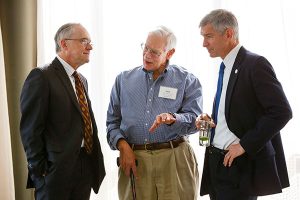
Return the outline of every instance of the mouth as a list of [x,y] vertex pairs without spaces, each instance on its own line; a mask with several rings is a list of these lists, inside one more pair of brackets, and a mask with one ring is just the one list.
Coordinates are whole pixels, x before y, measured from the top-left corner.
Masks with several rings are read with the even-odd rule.
[[144,59],[144,63],[145,65],[149,65],[153,64],[153,62],[146,59]]
[[145,64],[149,65],[153,63],[149,61],[145,61],[144,60]]
[[212,49],[208,49],[207,47],[207,51],[210,53],[214,50]]

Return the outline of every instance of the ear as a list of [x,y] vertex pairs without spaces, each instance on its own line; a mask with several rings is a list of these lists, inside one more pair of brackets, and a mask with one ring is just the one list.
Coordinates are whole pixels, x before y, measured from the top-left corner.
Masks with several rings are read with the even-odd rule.
[[225,33],[227,38],[232,39],[234,36],[234,30],[231,28],[227,28]]
[[170,60],[174,53],[175,53],[175,49],[174,48],[172,49],[167,52],[167,57],[166,55],[167,60]]
[[67,44],[66,40],[61,40],[60,43],[61,49],[63,49],[67,48]]

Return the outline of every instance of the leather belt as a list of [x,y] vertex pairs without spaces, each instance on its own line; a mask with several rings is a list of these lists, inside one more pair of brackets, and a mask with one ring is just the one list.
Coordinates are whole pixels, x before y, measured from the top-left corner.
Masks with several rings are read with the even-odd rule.
[[179,146],[179,144],[186,141],[187,140],[183,137],[166,142],[160,143],[146,143],[141,145],[139,144],[129,144],[132,148],[134,150],[144,150],[149,151],[163,149],[175,148]]
[[229,151],[227,150],[223,150],[215,147],[211,145],[212,146],[207,147],[209,155],[210,154],[224,155]]

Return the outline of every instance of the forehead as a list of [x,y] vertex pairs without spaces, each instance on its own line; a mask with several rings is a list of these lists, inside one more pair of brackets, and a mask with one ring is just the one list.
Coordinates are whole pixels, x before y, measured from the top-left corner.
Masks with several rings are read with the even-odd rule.
[[165,48],[166,44],[166,38],[165,38],[162,36],[158,34],[153,33],[149,33],[146,41],[147,46],[148,46],[155,49],[161,49]]
[[74,27],[73,30],[74,30],[72,35],[74,36],[72,37],[81,38],[85,38],[89,39],[90,37],[90,36],[86,29],[80,25],[78,25]]
[[206,36],[204,35],[214,34],[218,32],[213,28],[214,27],[210,24],[208,24],[202,27],[201,28],[201,35]]

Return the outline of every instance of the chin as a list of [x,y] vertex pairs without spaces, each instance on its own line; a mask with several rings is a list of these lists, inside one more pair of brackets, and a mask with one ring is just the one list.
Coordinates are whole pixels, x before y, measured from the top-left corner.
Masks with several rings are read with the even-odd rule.
[[145,67],[144,65],[144,69],[148,71],[152,71],[152,69],[148,67]]
[[152,67],[147,64],[144,63],[143,67],[144,65],[144,69],[148,70],[149,71],[153,70],[152,69]]
[[213,58],[218,57],[214,54],[210,54],[210,57]]

